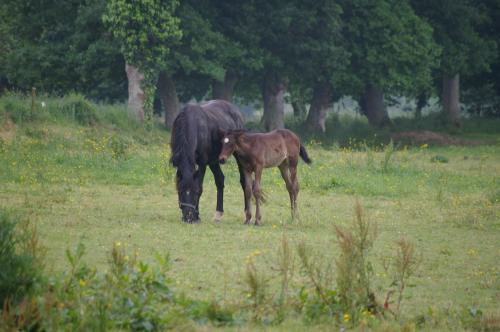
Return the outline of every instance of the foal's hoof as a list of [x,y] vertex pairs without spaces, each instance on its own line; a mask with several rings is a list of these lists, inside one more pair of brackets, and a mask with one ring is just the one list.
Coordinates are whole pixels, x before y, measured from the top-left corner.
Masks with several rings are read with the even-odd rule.
[[223,212],[217,211],[216,211],[214,215],[213,220],[214,222],[218,223],[222,220],[223,214]]

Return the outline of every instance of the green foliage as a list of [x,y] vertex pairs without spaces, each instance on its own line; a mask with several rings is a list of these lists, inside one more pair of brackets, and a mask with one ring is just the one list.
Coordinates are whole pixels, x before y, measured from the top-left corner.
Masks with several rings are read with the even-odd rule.
[[5,18],[3,27],[6,36],[14,36],[9,38],[8,47],[0,62],[0,71],[10,84],[24,91],[29,90],[34,86],[40,91],[47,93],[67,93],[73,91],[83,93],[89,97],[107,101],[126,98],[126,82],[123,58],[120,54],[118,45],[110,39],[100,18],[106,2],[101,0],[69,1],[62,3],[55,1],[16,1],[6,0],[0,8],[0,16]]
[[98,121],[97,112],[93,104],[88,101],[84,96],[76,94],[72,94],[65,98],[64,102],[61,106],[60,110],[64,116],[74,119],[77,122],[82,125],[95,125]]
[[165,66],[170,50],[169,45],[174,41],[179,39],[182,35],[179,29],[179,19],[172,15],[179,3],[175,0],[164,1],[156,0],[150,0],[139,2],[124,0],[114,0],[108,2],[106,12],[102,18],[116,39],[120,44],[121,50],[127,62],[139,67],[143,71],[147,74],[151,71],[158,70]]
[[313,3],[308,3],[301,1],[296,1],[290,11],[290,31],[287,42],[288,52],[284,57],[288,66],[287,70],[292,84],[292,90],[300,95],[302,91],[311,89],[319,82],[325,82],[334,86],[335,95],[339,96],[346,91],[342,90],[345,84],[347,67],[349,62],[350,50],[347,49],[342,30],[348,22],[344,22],[342,18],[343,9],[339,3],[328,1],[317,1]]
[[[20,123],[33,121],[38,117],[39,113],[32,108],[28,98],[14,94],[9,93],[2,97],[0,104],[0,112],[4,119],[9,118],[15,123]],[[36,110],[38,110],[38,106],[37,104]]]
[[385,93],[412,93],[419,92],[421,88],[429,86],[431,82],[431,70],[437,66],[437,61],[440,50],[432,38],[432,29],[429,24],[415,14],[408,1],[388,0],[369,1],[363,0],[343,2],[343,21],[348,22],[345,26],[344,37],[348,43],[346,47],[351,54],[351,67],[347,81],[350,86],[350,90],[353,95],[357,95],[368,83],[381,88]]
[[36,235],[30,228],[23,227],[20,220],[3,208],[0,208],[0,299],[2,306],[7,302],[14,304],[18,302],[33,291],[41,280],[41,268],[37,250]]
[[478,33],[478,29],[488,18],[487,8],[483,5],[479,5],[467,0],[449,0],[436,2],[429,0],[420,1],[416,0],[413,4],[418,14],[426,18],[432,25],[434,29],[434,38],[443,50],[441,57],[441,70],[448,75],[453,75],[457,73],[471,73],[485,71],[489,70],[489,64],[495,55],[496,47],[496,41],[485,38]]
[[432,157],[431,157],[430,161],[434,163],[448,163],[449,161],[449,160],[446,156],[440,155],[436,155]]

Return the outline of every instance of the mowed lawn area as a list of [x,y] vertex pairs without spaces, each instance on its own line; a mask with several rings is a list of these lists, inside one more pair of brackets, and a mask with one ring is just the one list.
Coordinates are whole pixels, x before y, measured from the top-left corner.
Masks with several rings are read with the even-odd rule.
[[[497,314],[500,297],[500,148],[497,135],[489,145],[468,146],[392,148],[386,145],[358,148],[341,148],[313,142],[305,143],[313,164],[299,163],[299,220],[291,220],[288,194],[277,168],[264,171],[263,187],[268,199],[263,208],[263,227],[244,226],[243,197],[234,160],[223,166],[226,179],[223,222],[212,223],[216,198],[212,175],[208,170],[200,206],[202,223],[192,225],[181,222],[174,182],[175,171],[169,164],[169,133],[158,129],[121,132],[115,129],[100,126],[86,127],[70,123],[46,124],[15,126],[4,130],[0,148],[0,207],[9,209],[35,222],[45,249],[47,269],[55,273],[68,269],[65,251],[83,243],[86,248],[85,260],[99,269],[107,269],[112,244],[118,243],[143,260],[153,263],[155,255],[169,253],[172,260],[171,275],[178,289],[194,298],[232,301],[244,296],[243,279],[247,258],[250,254],[269,275],[271,287],[278,286],[278,281],[272,278],[277,254],[283,236],[287,237],[294,251],[302,241],[327,263],[333,264],[338,254],[334,225],[347,226],[352,222],[355,200],[359,200],[368,219],[376,223],[379,232],[371,255],[374,289],[382,302],[392,282],[384,268],[384,261],[395,254],[396,241],[405,236],[414,243],[420,259],[419,267],[404,293],[402,308],[403,314],[412,315],[433,308],[474,308]],[[301,275],[297,257],[292,286],[301,284]]]

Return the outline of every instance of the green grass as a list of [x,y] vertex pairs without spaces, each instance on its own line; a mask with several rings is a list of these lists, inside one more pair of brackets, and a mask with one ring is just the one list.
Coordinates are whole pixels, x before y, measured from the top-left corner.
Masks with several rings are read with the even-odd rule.
[[[178,289],[193,298],[211,300],[232,301],[245,296],[243,283],[247,256],[257,253],[256,262],[272,275],[272,269],[283,234],[287,236],[294,251],[300,242],[305,242],[327,262],[338,256],[334,226],[346,226],[352,221],[354,201],[359,197],[369,219],[377,223],[379,232],[372,255],[375,293],[382,301],[391,282],[382,265],[384,258],[393,255],[397,242],[403,235],[413,240],[422,261],[403,298],[402,311],[408,317],[427,312],[430,307],[440,311],[455,308],[480,308],[483,312],[498,315],[500,276],[500,146],[412,148],[394,151],[384,168],[384,145],[379,145],[363,150],[338,147],[313,141],[306,145],[314,164],[300,164],[299,220],[291,221],[288,195],[278,169],[269,169],[264,172],[263,189],[267,195],[262,227],[244,226],[243,199],[234,160],[222,168],[226,175],[225,216],[219,225],[211,221],[215,208],[215,188],[211,173],[207,172],[201,206],[201,224],[189,225],[181,222],[173,179],[174,171],[169,164],[169,133],[162,130],[145,131],[116,116],[127,117],[124,112],[113,111],[114,117],[98,109],[99,123],[93,126],[82,126],[71,120],[23,122],[0,127],[0,208],[8,208],[36,222],[43,246],[47,247],[47,269],[59,273],[69,268],[64,251],[82,242],[87,249],[86,261],[99,269],[106,269],[113,243],[119,241],[145,261],[153,262],[156,253],[170,253],[173,260],[172,275]],[[446,158],[448,163],[431,162],[436,155]],[[301,276],[297,271],[291,285],[300,285]],[[277,287],[279,280],[271,279],[271,287]]]

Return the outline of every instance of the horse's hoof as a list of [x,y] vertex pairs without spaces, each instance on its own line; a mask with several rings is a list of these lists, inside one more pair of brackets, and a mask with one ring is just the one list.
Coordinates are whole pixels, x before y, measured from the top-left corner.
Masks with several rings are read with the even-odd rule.
[[251,220],[246,220],[244,223],[244,225],[250,225],[251,224]]
[[214,222],[219,223],[221,220],[223,216],[223,212],[217,211],[216,211],[214,215],[213,220]]
[[260,221],[255,221],[255,224],[253,225],[257,226],[261,226],[262,224],[262,222]]

